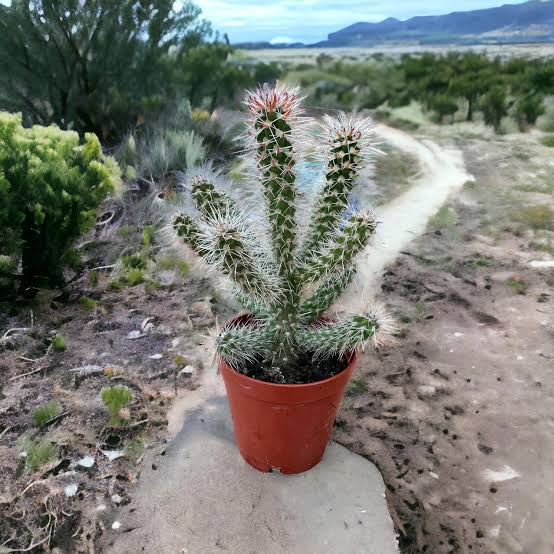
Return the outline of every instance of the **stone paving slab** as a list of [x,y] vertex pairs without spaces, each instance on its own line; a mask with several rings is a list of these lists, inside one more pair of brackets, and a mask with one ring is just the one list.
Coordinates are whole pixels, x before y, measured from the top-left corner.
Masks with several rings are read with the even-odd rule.
[[373,464],[335,443],[330,443],[321,464],[306,473],[286,476],[275,473],[263,474],[253,469],[242,460],[234,442],[227,402],[224,396],[210,397],[197,409],[189,413],[180,432],[169,446],[165,456],[157,457],[155,470],[151,468],[151,460],[143,472],[131,504],[110,516],[121,523],[118,530],[108,530],[100,542],[100,551],[115,554],[133,554],[144,552],[151,554],[209,554],[221,551],[233,554],[312,554],[341,553],[394,554],[398,552],[392,521],[386,507],[384,483],[378,470]]

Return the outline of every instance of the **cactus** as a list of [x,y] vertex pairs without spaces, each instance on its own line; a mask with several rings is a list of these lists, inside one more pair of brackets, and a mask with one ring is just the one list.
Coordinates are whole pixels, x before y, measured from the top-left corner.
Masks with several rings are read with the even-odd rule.
[[[252,229],[239,208],[228,194],[217,190],[209,176],[196,174],[191,180],[190,187],[199,217],[180,212],[173,218],[172,225],[179,238],[208,263],[235,282],[237,298],[254,317],[247,325],[229,324],[215,338],[215,351],[230,365],[240,372],[249,363],[263,363],[286,380],[287,371],[302,357],[309,355],[317,359],[343,356],[362,347],[370,340],[379,343],[393,330],[387,312],[374,306],[360,313],[333,319],[320,319],[351,282],[356,272],[356,257],[368,246],[378,226],[371,210],[356,211],[345,221],[351,193],[363,167],[370,163],[373,152],[373,124],[370,118],[341,114],[336,117],[326,116],[322,123],[322,132],[325,139],[322,153],[326,158],[325,181],[311,205],[309,219],[298,215],[295,165],[300,157],[299,148],[308,139],[305,132],[298,89],[279,85],[273,89],[265,85],[256,91],[248,93],[246,103],[249,114],[249,131],[245,156],[255,159],[254,171],[263,191],[266,221],[262,229]],[[264,236],[271,247],[264,248]]]

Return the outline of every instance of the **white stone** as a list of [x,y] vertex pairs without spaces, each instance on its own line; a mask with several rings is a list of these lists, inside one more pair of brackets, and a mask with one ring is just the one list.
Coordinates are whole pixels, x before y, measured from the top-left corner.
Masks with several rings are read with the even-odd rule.
[[95,462],[95,458],[91,456],[86,456],[84,457],[78,461],[78,465],[85,468],[89,468],[93,466]]
[[430,385],[422,385],[417,387],[417,393],[418,397],[423,398],[429,398],[433,397],[436,393],[437,392],[435,387]]
[[69,484],[64,488],[64,492],[67,497],[71,497],[75,495],[77,493],[78,489],[78,485],[76,484]]
[[195,368],[191,365],[187,365],[182,369],[180,373],[186,375],[190,375],[194,374],[195,370]]

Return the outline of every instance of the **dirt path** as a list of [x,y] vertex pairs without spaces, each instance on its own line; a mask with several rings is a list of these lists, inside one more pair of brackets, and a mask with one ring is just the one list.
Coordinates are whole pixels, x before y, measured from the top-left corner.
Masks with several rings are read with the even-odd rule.
[[403,530],[401,544],[404,553],[520,553],[549,554],[554,551],[550,507],[554,499],[552,457],[554,452],[553,407],[554,314],[552,310],[554,279],[548,246],[553,230],[546,206],[551,206],[549,152],[541,150],[533,136],[470,138],[460,141],[458,131],[452,129],[449,141],[458,140],[467,164],[476,181],[451,195],[440,215],[386,270],[380,285],[384,301],[392,305],[402,326],[400,342],[393,348],[363,357],[353,381],[356,386],[343,404],[334,439],[375,462],[385,476],[395,520]]
[[[380,223],[376,248],[369,249],[364,259],[360,261],[357,286],[367,294],[374,295],[379,289],[381,277],[385,267],[395,260],[401,251],[424,231],[428,221],[443,204],[450,194],[461,188],[465,182],[474,179],[466,170],[461,150],[453,148],[444,148],[429,140],[421,141],[402,131],[380,124],[377,128],[377,136],[397,148],[413,155],[421,162],[421,173],[417,181],[411,188],[388,203],[377,208],[376,213]],[[354,302],[359,295],[353,294]]]

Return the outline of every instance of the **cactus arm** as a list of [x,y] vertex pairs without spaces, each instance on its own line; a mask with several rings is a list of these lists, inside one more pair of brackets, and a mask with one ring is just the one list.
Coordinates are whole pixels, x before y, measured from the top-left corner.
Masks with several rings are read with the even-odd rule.
[[336,323],[326,323],[316,326],[302,326],[299,330],[299,344],[304,351],[313,353],[314,357],[319,359],[334,356],[341,356],[353,351],[363,348],[371,340],[376,344],[382,344],[394,329],[390,318],[386,312],[371,311],[367,313],[352,315],[344,321]]
[[291,140],[292,126],[298,101],[295,90],[283,88],[272,90],[264,87],[248,97],[247,105],[253,117],[254,139],[254,146],[267,208],[267,214],[274,254],[280,275],[289,279],[293,272],[296,242],[295,199],[296,198],[293,147]]
[[271,316],[271,312],[268,306],[260,301],[242,293],[239,288],[235,292],[235,297],[238,302],[250,313],[261,319],[269,319]]
[[331,246],[320,253],[316,252],[298,271],[299,279],[302,283],[317,281],[337,268],[344,268],[350,265],[355,257],[365,248],[376,229],[376,222],[373,213],[369,210],[364,210],[352,215]]
[[213,184],[206,178],[202,176],[196,176],[192,182],[192,197],[198,210],[205,218],[215,220],[222,214],[237,212],[236,208],[229,197],[227,195],[216,190]]
[[326,278],[319,286],[310,298],[309,298],[300,305],[299,311],[300,321],[303,323],[309,323],[314,321],[324,313],[339,297],[351,282],[356,272],[355,266],[348,266],[337,273],[333,273]]
[[232,367],[239,370],[243,367],[245,363],[259,361],[267,356],[273,345],[273,334],[270,328],[266,326],[238,325],[231,325],[224,328],[215,339],[214,344],[216,352],[219,355]]
[[268,276],[261,273],[258,269],[255,261],[249,252],[241,233],[229,222],[223,219],[206,223],[201,227],[188,214],[181,214],[174,218],[173,225],[179,236],[199,255],[210,265],[220,270],[235,282],[242,294],[266,303],[279,301],[279,290]]
[[197,223],[187,214],[182,213],[173,218],[172,225],[177,234],[194,252],[203,257],[209,253],[202,244],[201,237],[201,230]]
[[211,241],[212,253],[206,258],[209,263],[217,267],[237,284],[243,293],[262,302],[279,302],[280,296],[280,290],[260,272],[254,260],[249,252],[239,231],[235,228],[222,224],[217,229]]
[[302,245],[299,260],[305,260],[315,250],[319,248],[328,241],[335,231],[348,204],[349,199],[359,167],[360,159],[360,148],[359,143],[361,135],[360,131],[350,125],[341,126],[336,124],[336,119],[330,119],[335,125],[328,124],[325,129],[330,149],[329,159],[327,163],[326,182],[314,205],[311,222],[310,222],[306,239]]

